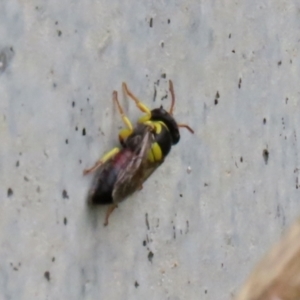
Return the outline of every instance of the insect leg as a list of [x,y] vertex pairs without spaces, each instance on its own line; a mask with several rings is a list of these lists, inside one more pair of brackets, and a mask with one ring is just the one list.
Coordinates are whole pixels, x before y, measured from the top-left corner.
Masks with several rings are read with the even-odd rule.
[[133,127],[129,119],[125,114],[123,109],[118,100],[117,92],[115,90],[113,93],[113,99],[116,104],[118,110],[124,123],[127,128],[122,129],[119,133],[119,139],[121,144],[123,144],[123,140],[124,142],[128,136],[133,132]]
[[117,93],[115,90],[113,93],[113,99],[117,106],[119,112],[124,123],[128,129],[132,131],[133,129],[133,127],[129,119],[125,114],[122,107],[119,102],[118,100]]
[[101,159],[96,162],[94,166],[88,169],[85,169],[83,172],[84,175],[88,174],[96,170],[97,169],[104,163],[110,159],[117,154],[120,150],[121,149],[117,148],[118,147],[114,148],[104,155]]
[[151,115],[151,112],[149,108],[144,104],[134,95],[132,93],[128,88],[125,82],[124,81],[122,85],[125,92],[136,104],[136,105],[140,110],[148,115]]
[[113,204],[109,206],[106,213],[105,219],[104,226],[107,226],[108,224],[109,218],[112,213],[114,210],[114,209],[118,207],[117,204]]

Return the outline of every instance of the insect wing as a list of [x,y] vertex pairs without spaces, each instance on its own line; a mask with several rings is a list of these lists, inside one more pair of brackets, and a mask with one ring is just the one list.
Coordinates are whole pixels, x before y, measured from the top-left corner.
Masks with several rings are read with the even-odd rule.
[[143,180],[142,178],[143,183],[151,176],[164,161],[164,160],[157,162],[153,162],[147,161],[147,163],[145,165],[145,169],[143,173]]
[[153,140],[153,136],[149,129],[146,125],[144,132],[142,136],[141,144],[136,146],[135,154],[125,168],[119,172],[116,184],[113,193],[114,202],[118,203],[124,200],[129,196],[139,189],[140,189],[144,181],[144,174],[147,169],[147,163],[148,165],[147,156],[149,151],[151,147]]

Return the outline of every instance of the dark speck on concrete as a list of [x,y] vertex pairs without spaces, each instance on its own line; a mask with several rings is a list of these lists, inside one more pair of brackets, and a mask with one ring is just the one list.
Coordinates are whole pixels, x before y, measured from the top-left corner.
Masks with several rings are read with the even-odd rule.
[[151,29],[153,26],[153,18],[150,18],[149,25]]
[[266,149],[264,149],[263,152],[263,157],[266,165],[268,163],[269,155],[269,151]]
[[146,213],[145,216],[145,221],[147,229],[150,230],[150,227],[148,217],[148,213]]
[[152,260],[154,256],[154,255],[152,251],[151,250],[148,254],[148,259],[152,264]]
[[162,102],[165,98],[166,100],[168,96],[167,94],[162,97],[161,98]]
[[63,198],[65,199],[69,199],[69,198],[68,194],[66,190],[63,190],[62,195]]
[[50,281],[50,273],[51,272],[47,271],[44,273],[44,277],[49,281]]
[[157,90],[155,84],[154,87],[154,91],[153,102],[155,102],[157,94]]
[[13,195],[13,190],[10,188],[8,188],[7,192],[7,196],[10,197]]
[[0,74],[4,72],[6,70],[14,56],[14,54],[13,47],[5,47],[1,49],[0,50]]
[[138,288],[139,286],[139,284],[136,280],[134,286],[135,284],[135,288]]

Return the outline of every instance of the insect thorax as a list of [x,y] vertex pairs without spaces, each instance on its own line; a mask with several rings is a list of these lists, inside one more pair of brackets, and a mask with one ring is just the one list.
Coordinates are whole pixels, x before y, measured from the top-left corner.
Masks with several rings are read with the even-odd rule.
[[171,114],[170,114],[165,110],[161,107],[162,108],[153,109],[151,112],[151,116],[150,120],[153,121],[159,121],[165,124],[169,132],[169,134],[172,140],[172,144],[174,145],[178,143],[180,139],[180,135],[179,130],[177,123]]

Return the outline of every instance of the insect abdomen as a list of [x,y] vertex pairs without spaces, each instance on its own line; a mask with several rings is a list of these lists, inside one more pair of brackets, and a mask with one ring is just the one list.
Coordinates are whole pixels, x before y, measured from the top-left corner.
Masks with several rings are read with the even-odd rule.
[[89,196],[89,200],[92,204],[105,205],[114,203],[113,194],[114,187],[118,177],[118,174],[123,167],[128,161],[128,158],[133,155],[130,150],[124,150],[118,153],[110,162],[105,169],[100,170],[98,175],[95,176],[94,189],[93,187]]
[[103,205],[112,204],[113,202],[112,194],[115,182],[116,182],[117,176],[118,171],[114,168],[110,168],[108,169],[103,171],[96,180],[94,189],[92,189],[92,192],[89,198],[89,201],[93,204]]

